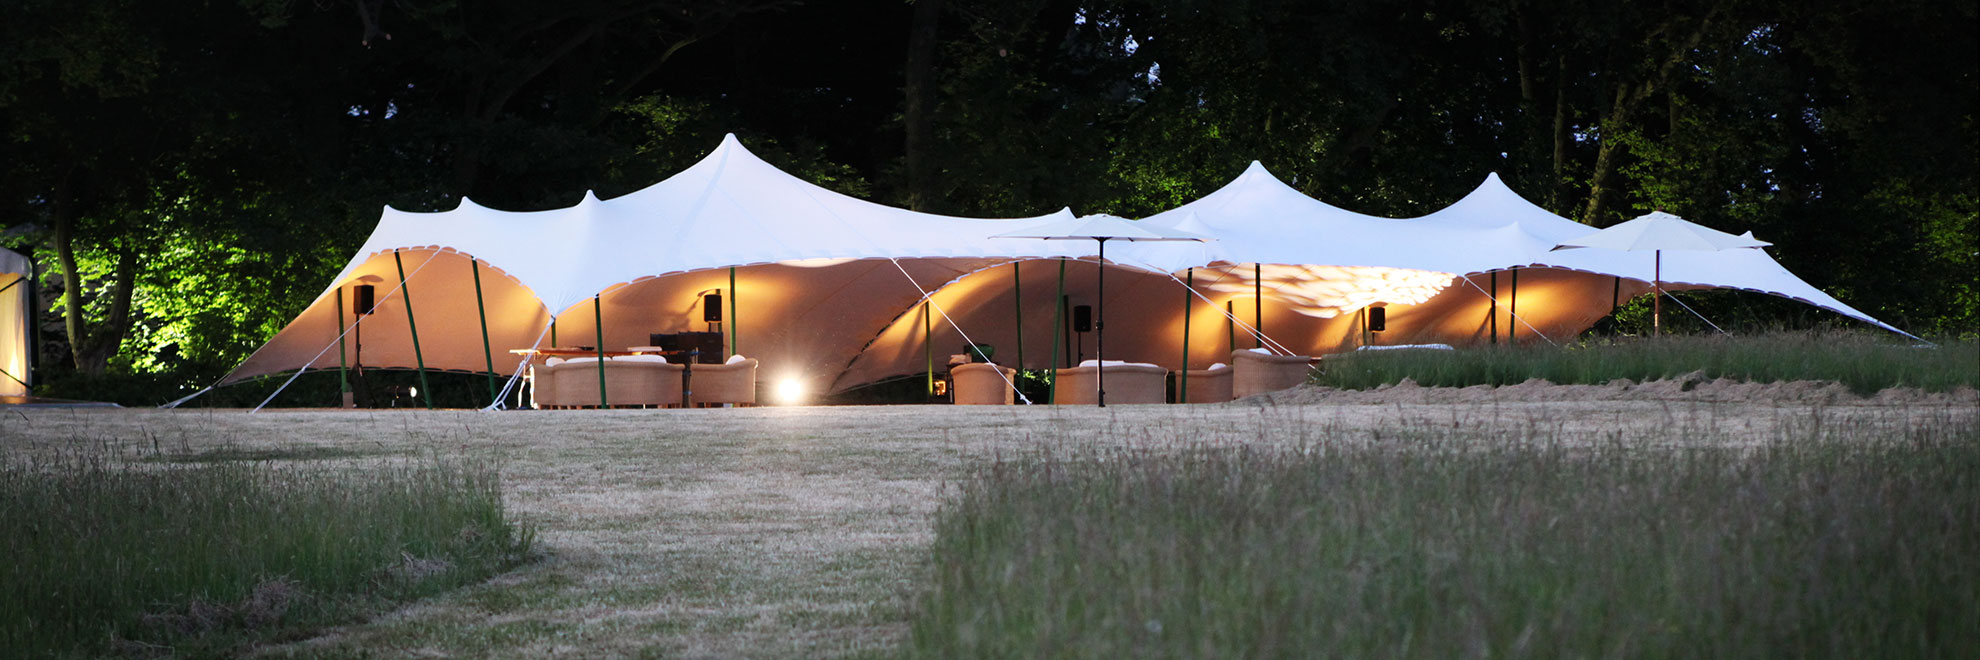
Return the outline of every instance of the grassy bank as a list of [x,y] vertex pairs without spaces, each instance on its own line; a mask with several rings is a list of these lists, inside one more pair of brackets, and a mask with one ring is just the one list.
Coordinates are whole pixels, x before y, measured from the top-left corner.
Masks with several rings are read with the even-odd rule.
[[84,450],[57,457],[0,464],[0,618],[0,648],[28,656],[164,652],[197,655],[228,655],[243,645],[362,615],[385,605],[482,579],[520,560],[529,551],[530,533],[507,519],[494,469],[439,460],[378,461],[351,468],[270,461],[212,461],[203,456],[152,455],[141,461]]
[[1428,424],[1292,449],[1136,450],[998,462],[968,481],[938,516],[929,584],[916,603],[908,655],[920,657],[1476,657],[1480,656],[1651,657],[1875,656],[1970,657],[1980,654],[1980,577],[1970,558],[1980,547],[1980,426],[1968,410],[1896,432],[1811,418],[1756,449],[1692,448],[1681,428],[1664,437],[1612,437],[1578,447],[1540,426],[1507,437]]
[[1776,333],[1748,336],[1683,336],[1627,339],[1563,347],[1530,343],[1517,346],[1449,351],[1379,351],[1330,357],[1316,374],[1315,384],[1346,389],[1367,389],[1409,378],[1424,386],[1510,385],[1537,378],[1560,384],[1603,384],[1620,378],[1640,382],[1702,372],[1705,377],[1760,382],[1815,380],[1840,382],[1862,395],[1901,386],[1940,392],[1961,386],[1980,388],[1980,340],[1950,341],[1933,348],[1864,333],[1821,332],[1817,333]]

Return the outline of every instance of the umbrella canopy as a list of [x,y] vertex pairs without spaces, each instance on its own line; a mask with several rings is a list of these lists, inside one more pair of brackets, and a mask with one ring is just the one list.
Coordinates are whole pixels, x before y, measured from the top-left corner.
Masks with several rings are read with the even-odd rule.
[[1107,214],[1097,214],[1056,220],[1024,229],[993,235],[992,238],[1013,238],[1055,240],[1082,240],[1167,241],[1210,241],[1211,237],[1176,229],[1138,222]]
[[1690,222],[1672,214],[1656,211],[1614,226],[1563,242],[1555,246],[1554,250],[1574,248],[1604,248],[1622,251],[1680,250],[1685,251],[1717,251],[1729,249],[1766,247],[1773,244],[1754,239],[1750,232],[1740,235],[1733,235]]
[[[1108,240],[1143,241],[1210,241],[1210,237],[1168,227],[1137,222],[1106,214],[1096,214],[1065,220],[1056,220],[1021,230],[993,235],[992,238],[1017,238],[1051,240],[1095,240],[1099,242],[1098,289],[1096,296],[1096,347],[1095,357],[1097,392],[1096,400],[1099,407],[1105,407],[1104,370],[1104,301],[1105,245]],[[1179,223],[1201,226],[1191,215]]]
[[1579,248],[1601,248],[1622,251],[1650,251],[1654,252],[1653,289],[1653,333],[1661,333],[1661,251],[1680,251],[1713,252],[1733,249],[1766,247],[1773,244],[1755,239],[1750,232],[1737,236],[1705,227],[1661,211],[1655,211],[1629,221],[1558,244],[1552,250]]

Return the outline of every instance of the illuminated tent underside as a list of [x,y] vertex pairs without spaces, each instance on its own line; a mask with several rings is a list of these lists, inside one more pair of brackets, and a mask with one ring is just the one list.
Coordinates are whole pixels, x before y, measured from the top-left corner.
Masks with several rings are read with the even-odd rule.
[[[1092,338],[1070,332],[1062,313],[1095,300],[1091,243],[987,238],[1048,219],[981,220],[929,215],[863,202],[798,180],[757,159],[731,137],[700,163],[643,191],[554,211],[511,213],[472,205],[439,214],[388,210],[357,256],[307,309],[221,383],[268,374],[356,366],[518,374],[522,359],[512,349],[601,345],[613,348],[648,344],[650,334],[713,329],[702,321],[703,294],[722,292],[729,349],[760,360],[759,383],[795,381],[811,392],[832,392],[942,366],[969,341],[995,346],[997,363],[1039,369],[1092,356]],[[1182,367],[1201,368],[1262,343],[1314,356],[1378,344],[1460,344],[1572,337],[1612,311],[1612,305],[1650,292],[1651,254],[1592,249],[1548,252],[1557,243],[1592,230],[1523,201],[1494,176],[1457,204],[1423,218],[1400,220],[1349,213],[1291,190],[1256,163],[1231,184],[1194,202],[1142,221],[1217,238],[1209,243],[1132,243],[1111,248],[1107,296],[1108,358]],[[1711,253],[1666,253],[1665,289],[1734,288],[1796,299],[1896,331],[1802,282],[1759,249]],[[357,283],[376,287],[376,309],[360,325],[347,305]],[[1364,334],[1365,309],[1384,306],[1387,330]],[[1255,338],[1247,328],[1255,323],[1268,339]]]

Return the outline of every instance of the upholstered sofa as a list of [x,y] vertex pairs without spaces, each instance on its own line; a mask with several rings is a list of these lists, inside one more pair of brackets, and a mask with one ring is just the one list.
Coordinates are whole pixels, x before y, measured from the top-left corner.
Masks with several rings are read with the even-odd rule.
[[725,364],[696,364],[693,368],[689,387],[691,403],[696,406],[731,404],[742,406],[755,405],[757,398],[757,375],[758,359],[732,356]]
[[[634,355],[607,358],[604,365],[605,401],[614,407],[627,406],[678,406],[681,402],[681,377],[683,366],[669,363],[661,356]],[[540,370],[549,372],[548,390],[552,396],[551,407],[600,407],[598,358],[573,358]]]
[[1183,374],[1179,372],[1175,381],[1176,395],[1173,400],[1186,403],[1209,403],[1226,402],[1233,399],[1233,368],[1226,364],[1218,363],[1207,369],[1187,371],[1187,392],[1184,398]]
[[[1154,364],[1107,361],[1105,365],[1105,383],[1108,404],[1164,403],[1166,399],[1167,370]],[[1058,370],[1053,403],[1062,404],[1092,404],[1097,402],[1100,383],[1099,370],[1092,360],[1087,360],[1078,367]]]
[[950,371],[953,402],[958,405],[1009,405],[1015,403],[1015,391],[1013,387],[1016,377],[1016,370],[991,363],[969,363],[955,366]]
[[1288,389],[1307,382],[1311,368],[1312,357],[1306,356],[1289,356],[1272,354],[1258,349],[1232,351],[1232,398],[1241,398],[1261,393]]

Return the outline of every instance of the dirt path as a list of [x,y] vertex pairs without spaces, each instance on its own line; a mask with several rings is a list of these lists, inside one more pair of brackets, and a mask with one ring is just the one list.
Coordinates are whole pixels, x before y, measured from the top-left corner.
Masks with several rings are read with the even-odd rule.
[[0,412],[0,453],[11,458],[87,445],[192,451],[278,449],[320,460],[360,461],[424,452],[501,461],[513,511],[537,528],[544,559],[513,573],[296,644],[266,650],[271,655],[513,657],[572,656],[805,657],[883,654],[908,633],[904,621],[931,518],[954,481],[985,461],[1037,451],[1072,452],[1128,446],[1154,449],[1200,443],[1417,442],[1429,437],[1602,443],[1745,445],[1826,428],[1934,423],[1973,418],[1980,407],[1972,393],[1863,400],[1852,397],[1730,396],[1693,391],[1639,392],[1636,397],[1556,396],[1565,390],[1504,388],[1497,393],[1402,388],[1362,394],[1306,390],[1218,406],[1165,406],[969,408],[926,406],[574,412],[305,412],[33,410]]

